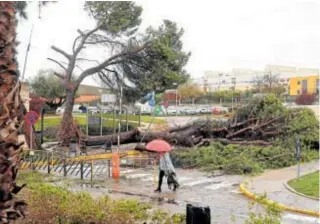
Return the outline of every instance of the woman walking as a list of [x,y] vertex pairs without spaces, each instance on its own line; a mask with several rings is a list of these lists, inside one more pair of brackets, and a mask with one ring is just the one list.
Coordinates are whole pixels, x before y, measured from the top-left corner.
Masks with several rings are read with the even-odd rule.
[[155,192],[161,192],[162,183],[163,181],[163,177],[166,176],[169,189],[173,189],[173,191],[177,191],[176,190],[179,186],[178,180],[177,179],[176,172],[170,158],[170,156],[168,152],[167,152],[163,154],[160,154],[159,165],[159,173],[158,186]]
[[167,179],[168,188],[173,190],[174,192],[180,186],[178,182],[178,181],[175,169],[170,158],[169,152],[170,150],[171,152],[172,148],[166,141],[159,139],[149,142],[146,146],[138,145],[137,145],[135,149],[141,151],[145,151],[153,153],[158,153],[159,155],[159,171],[158,186],[155,190],[155,192],[161,192],[162,182],[163,184],[163,178],[166,177]]

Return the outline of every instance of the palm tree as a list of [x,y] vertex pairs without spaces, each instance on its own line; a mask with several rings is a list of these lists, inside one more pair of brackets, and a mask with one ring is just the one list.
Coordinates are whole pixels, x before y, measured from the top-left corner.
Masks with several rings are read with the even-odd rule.
[[19,72],[16,57],[16,30],[17,24],[16,15],[26,19],[25,9],[27,4],[26,2],[8,2],[1,1],[0,4],[0,223],[9,223],[25,216],[27,205],[25,201],[17,199],[15,195],[25,186],[25,184],[20,187],[16,185],[16,180],[19,164],[21,160],[22,147],[23,143],[18,141],[18,137],[20,130],[23,126],[24,121],[25,108],[20,95]]

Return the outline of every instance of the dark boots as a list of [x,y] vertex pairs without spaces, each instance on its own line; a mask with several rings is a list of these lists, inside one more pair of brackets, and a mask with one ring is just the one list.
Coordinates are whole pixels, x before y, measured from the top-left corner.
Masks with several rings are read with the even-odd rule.
[[159,192],[160,193],[161,192],[161,188],[163,180],[164,175],[165,175],[164,171],[160,170],[159,175],[158,186],[156,190],[153,191],[155,192]]

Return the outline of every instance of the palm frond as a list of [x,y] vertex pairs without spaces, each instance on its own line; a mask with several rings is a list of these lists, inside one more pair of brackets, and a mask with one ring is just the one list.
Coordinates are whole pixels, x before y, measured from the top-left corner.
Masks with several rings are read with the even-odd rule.
[[27,6],[27,2],[25,1],[15,1],[13,2],[14,6],[14,7],[19,16],[24,19],[27,19],[27,15],[25,10]]

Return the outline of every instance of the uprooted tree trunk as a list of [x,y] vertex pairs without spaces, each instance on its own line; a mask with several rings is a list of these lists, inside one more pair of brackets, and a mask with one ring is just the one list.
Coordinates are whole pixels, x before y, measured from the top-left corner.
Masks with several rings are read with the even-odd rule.
[[17,64],[15,58],[15,50],[16,44],[15,39],[16,35],[15,28],[16,28],[15,13],[13,2],[0,2],[0,58],[0,142],[0,223],[8,223],[20,218],[24,217],[27,204],[22,200],[17,199],[14,195],[18,193],[24,185],[20,187],[16,185],[16,179],[20,162],[23,142],[18,142],[18,137],[20,129],[23,127],[23,103],[20,96],[20,86],[18,78]]
[[[209,120],[200,124],[189,124],[172,128],[167,131],[161,132],[145,132],[137,128],[128,132],[124,132],[120,133],[120,144],[129,143],[146,143],[156,139],[160,138],[174,145],[186,146],[187,147],[208,145],[212,142],[219,142],[223,144],[255,145],[267,146],[272,144],[272,139],[284,133],[284,131],[276,130],[273,126],[274,124],[283,122],[283,117],[274,118],[265,120],[260,120],[257,118],[252,118],[236,123],[225,122],[225,126],[213,128],[212,125],[212,121]],[[83,140],[90,144],[102,144],[106,142],[110,142],[113,144],[117,144],[117,135],[111,134],[112,135],[90,137],[89,135]]]

